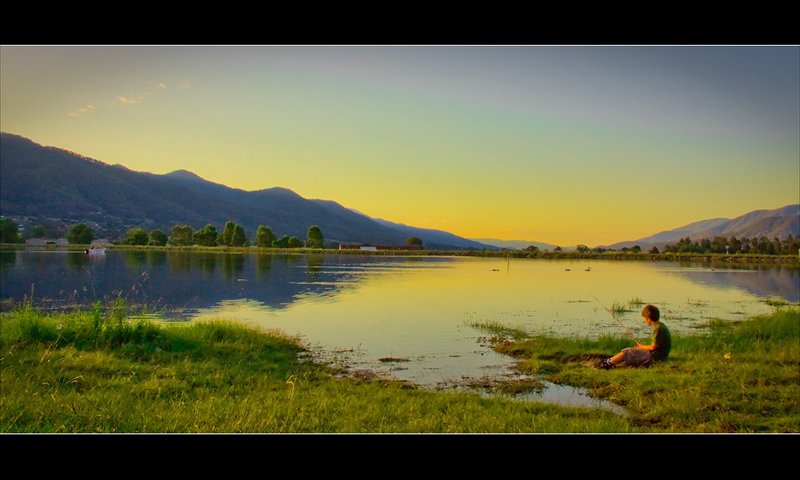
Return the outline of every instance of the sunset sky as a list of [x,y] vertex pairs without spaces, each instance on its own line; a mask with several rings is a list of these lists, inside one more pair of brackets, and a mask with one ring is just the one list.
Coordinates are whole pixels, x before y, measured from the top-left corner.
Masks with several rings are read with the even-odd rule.
[[633,240],[711,217],[732,218],[756,209],[773,209],[800,202],[800,47],[460,47],[4,47],[0,49],[0,129],[44,145],[61,147],[104,162],[159,174],[185,168],[211,181],[246,190],[284,186],[307,198],[330,199],[371,216],[419,227],[442,229],[464,237],[527,240],[563,245],[598,245]]

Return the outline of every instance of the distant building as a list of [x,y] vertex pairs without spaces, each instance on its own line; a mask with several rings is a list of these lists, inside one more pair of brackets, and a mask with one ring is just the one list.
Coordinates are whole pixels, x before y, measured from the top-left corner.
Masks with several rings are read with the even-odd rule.
[[359,244],[339,244],[339,250],[358,250],[367,251],[390,250],[398,250],[402,251],[411,250],[421,250],[421,247],[417,245],[381,245]]

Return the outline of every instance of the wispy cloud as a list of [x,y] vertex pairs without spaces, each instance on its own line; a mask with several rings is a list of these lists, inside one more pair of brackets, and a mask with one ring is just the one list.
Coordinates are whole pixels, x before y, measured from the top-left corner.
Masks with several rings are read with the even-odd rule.
[[115,100],[111,102],[112,106],[118,103],[121,104],[136,104],[141,103],[145,95],[141,93],[139,93],[132,96],[127,96],[121,95],[117,96]]
[[[118,95],[111,100],[106,105],[111,107],[119,105],[132,105],[142,103],[146,98],[157,97],[159,91],[167,90],[167,85],[163,82],[155,82],[149,82],[150,88],[133,94],[122,95]],[[87,105],[84,107],[79,108],[74,111],[66,114],[71,117],[79,117],[96,110],[96,107],[92,105]],[[186,80],[180,84],[179,88],[182,90],[189,89],[190,81]]]
[[79,117],[83,114],[89,113],[95,110],[97,108],[92,105],[88,104],[84,107],[79,108],[72,112],[68,113],[68,116],[73,117]]

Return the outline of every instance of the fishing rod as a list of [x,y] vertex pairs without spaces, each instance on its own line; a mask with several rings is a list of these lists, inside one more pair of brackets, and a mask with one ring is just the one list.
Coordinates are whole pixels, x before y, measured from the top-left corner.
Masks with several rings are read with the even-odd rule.
[[609,314],[613,317],[615,321],[620,324],[625,331],[633,338],[637,345],[640,345],[640,343],[636,337],[630,332],[630,330],[625,327],[617,318],[613,312],[609,309],[592,294],[590,294]]

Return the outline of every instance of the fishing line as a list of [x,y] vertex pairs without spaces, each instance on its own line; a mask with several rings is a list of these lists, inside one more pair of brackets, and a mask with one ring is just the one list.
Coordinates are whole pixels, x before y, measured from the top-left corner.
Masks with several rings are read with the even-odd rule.
[[609,314],[613,317],[615,321],[620,324],[625,331],[632,337],[637,344],[637,345],[641,345],[640,344],[637,338],[619,321],[615,315],[611,310],[607,308],[592,294],[590,294]]

